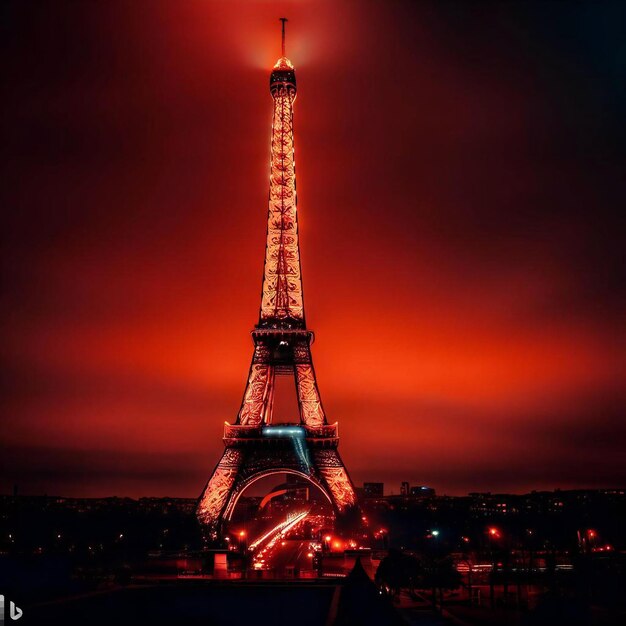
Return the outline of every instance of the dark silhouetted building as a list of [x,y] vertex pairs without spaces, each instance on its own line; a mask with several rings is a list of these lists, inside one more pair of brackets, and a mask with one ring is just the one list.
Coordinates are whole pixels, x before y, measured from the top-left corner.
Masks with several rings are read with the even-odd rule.
[[382,497],[384,492],[384,483],[380,482],[364,482],[363,487],[364,497]]

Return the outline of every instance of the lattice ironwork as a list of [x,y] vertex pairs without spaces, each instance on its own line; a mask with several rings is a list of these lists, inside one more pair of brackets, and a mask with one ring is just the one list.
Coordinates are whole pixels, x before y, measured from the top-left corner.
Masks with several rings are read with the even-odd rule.
[[[271,163],[267,235],[260,322],[289,320],[304,323],[304,313],[298,233],[294,144],[293,137],[293,104],[296,96],[295,79],[293,84],[284,80],[271,90],[274,101],[271,147]],[[287,59],[280,59],[276,69],[291,75],[293,72]]]
[[319,427],[326,424],[326,418],[323,410],[312,364],[295,364],[296,381],[301,413],[302,422],[308,426],[313,427]]
[[319,471],[331,495],[333,501],[339,513],[343,513],[356,506],[357,501],[355,492],[346,470],[343,466],[337,467],[320,467]]
[[273,374],[271,366],[267,363],[253,363],[251,366],[242,404],[238,417],[237,422],[243,425],[257,425],[261,424],[266,413],[270,396],[271,382]]
[[[353,486],[337,450],[338,441],[336,424],[328,426],[315,376],[310,347],[314,334],[306,328],[303,301],[298,234],[293,127],[293,105],[296,95],[295,69],[284,53],[276,64],[270,78],[270,89],[273,99],[270,184],[267,235],[262,295],[259,322],[253,332],[254,352],[241,407],[234,425],[226,424],[224,435],[225,451],[199,501],[197,516],[211,538],[216,537],[223,520],[229,518],[240,495],[246,487],[260,476],[289,470],[308,479],[325,493],[338,515],[346,519],[357,510],[357,500]],[[298,399],[299,419],[286,437],[271,429],[275,378],[280,375],[294,376]]]
[[315,465],[319,468],[325,467],[330,468],[343,467],[343,463],[340,458],[338,453],[334,450],[323,449],[319,449],[314,452]]
[[244,452],[235,448],[227,448],[206,486],[198,504],[196,514],[200,523],[208,527],[212,532],[216,532],[218,522],[233,489],[240,471]]

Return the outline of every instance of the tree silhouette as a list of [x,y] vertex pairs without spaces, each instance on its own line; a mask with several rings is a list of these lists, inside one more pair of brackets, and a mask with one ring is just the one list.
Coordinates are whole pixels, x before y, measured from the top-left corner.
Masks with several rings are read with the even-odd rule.
[[379,565],[375,577],[376,584],[393,596],[397,595],[402,587],[412,591],[419,586],[424,574],[423,567],[421,561],[414,556],[405,554],[397,550],[392,549]]

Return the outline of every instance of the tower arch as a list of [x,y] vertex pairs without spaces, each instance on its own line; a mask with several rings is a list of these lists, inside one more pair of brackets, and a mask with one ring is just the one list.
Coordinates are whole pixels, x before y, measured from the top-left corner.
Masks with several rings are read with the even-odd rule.
[[318,489],[324,496],[335,512],[335,506],[332,497],[323,485],[314,477],[304,472],[290,468],[276,468],[261,470],[241,482],[242,483],[233,490],[226,504],[222,521],[227,522],[231,520],[235,509],[239,500],[245,491],[259,480],[273,475],[288,474],[297,476],[305,480]]

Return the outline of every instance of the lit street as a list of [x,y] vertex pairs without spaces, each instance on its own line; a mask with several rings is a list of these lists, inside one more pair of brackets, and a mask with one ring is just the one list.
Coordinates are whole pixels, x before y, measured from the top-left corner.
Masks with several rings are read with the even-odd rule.
[[265,554],[265,560],[263,564],[265,568],[273,570],[277,573],[287,573],[291,570],[297,572],[303,573],[305,571],[313,569],[312,564],[314,557],[313,547],[315,546],[315,542],[299,539],[288,539],[278,542],[276,546]]

